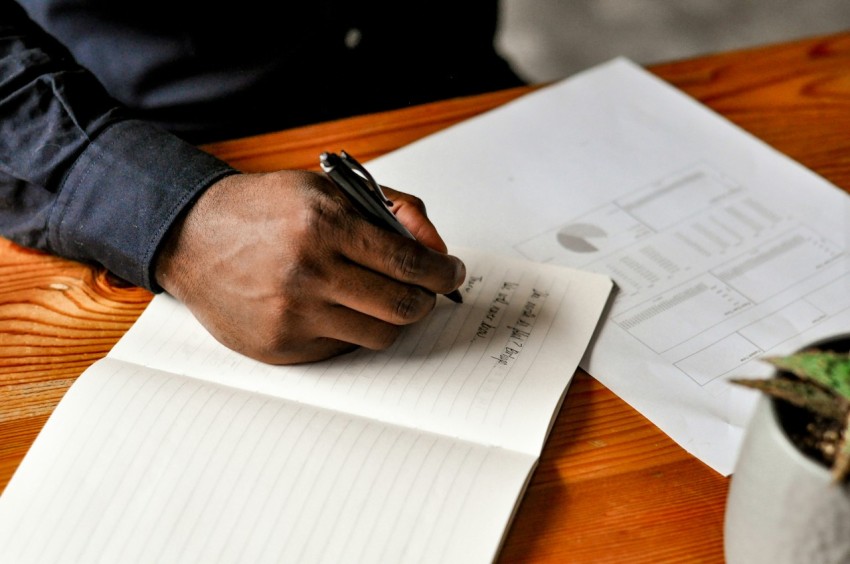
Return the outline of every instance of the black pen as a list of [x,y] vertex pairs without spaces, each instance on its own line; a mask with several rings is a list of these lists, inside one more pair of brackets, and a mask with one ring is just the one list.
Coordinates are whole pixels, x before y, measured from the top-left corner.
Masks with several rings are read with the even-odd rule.
[[[343,193],[362,216],[373,224],[395,232],[410,239],[416,239],[396,217],[390,209],[392,202],[386,198],[380,186],[366,169],[356,160],[345,152],[341,150],[340,155],[334,153],[324,152],[320,155],[320,164],[322,169]],[[445,296],[457,303],[462,303],[462,297],[460,291],[456,289]]]

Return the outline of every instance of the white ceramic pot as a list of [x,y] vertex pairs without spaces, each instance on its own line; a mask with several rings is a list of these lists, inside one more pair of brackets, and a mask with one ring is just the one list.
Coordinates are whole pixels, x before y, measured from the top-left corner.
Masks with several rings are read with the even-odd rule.
[[777,410],[773,400],[763,394],[748,426],[739,458],[732,477],[725,515],[724,543],[727,564],[840,564],[850,563],[850,485],[832,483],[829,469],[803,455],[788,439],[777,418]]

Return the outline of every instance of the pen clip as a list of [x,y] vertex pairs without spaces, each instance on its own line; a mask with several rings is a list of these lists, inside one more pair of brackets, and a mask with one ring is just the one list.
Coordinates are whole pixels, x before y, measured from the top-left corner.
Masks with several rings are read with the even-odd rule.
[[338,154],[325,152],[320,155],[320,166],[360,213],[369,221],[376,225],[384,227],[412,239],[416,239],[391,211],[392,203],[384,194],[380,187],[368,171],[352,157],[343,151]]
[[386,207],[391,208],[393,204],[386,196],[383,192],[381,187],[367,170],[353,157],[348,154],[344,151],[340,151],[340,158],[350,170],[365,180],[375,198]]

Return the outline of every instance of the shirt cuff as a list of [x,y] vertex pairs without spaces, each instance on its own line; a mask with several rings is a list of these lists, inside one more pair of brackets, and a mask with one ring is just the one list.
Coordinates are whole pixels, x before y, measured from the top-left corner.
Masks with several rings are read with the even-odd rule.
[[156,253],[169,229],[187,206],[196,199],[203,190],[219,179],[238,172],[222,161],[154,125],[142,121],[128,120],[111,125],[90,141],[67,174],[49,220],[49,244],[57,254],[83,261],[99,263],[121,278],[155,292],[163,291],[156,282],[153,271]]

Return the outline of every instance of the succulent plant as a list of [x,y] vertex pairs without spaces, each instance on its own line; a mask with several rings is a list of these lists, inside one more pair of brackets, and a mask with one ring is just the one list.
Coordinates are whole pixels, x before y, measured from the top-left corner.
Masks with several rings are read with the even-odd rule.
[[757,389],[775,398],[806,410],[811,413],[814,419],[810,426],[821,427],[813,430],[820,432],[830,446],[822,453],[825,460],[831,461],[831,469],[834,482],[845,482],[850,474],[850,353],[833,352],[828,350],[810,349],[786,356],[764,358],[779,370],[778,376],[770,378],[732,378],[733,383]]

